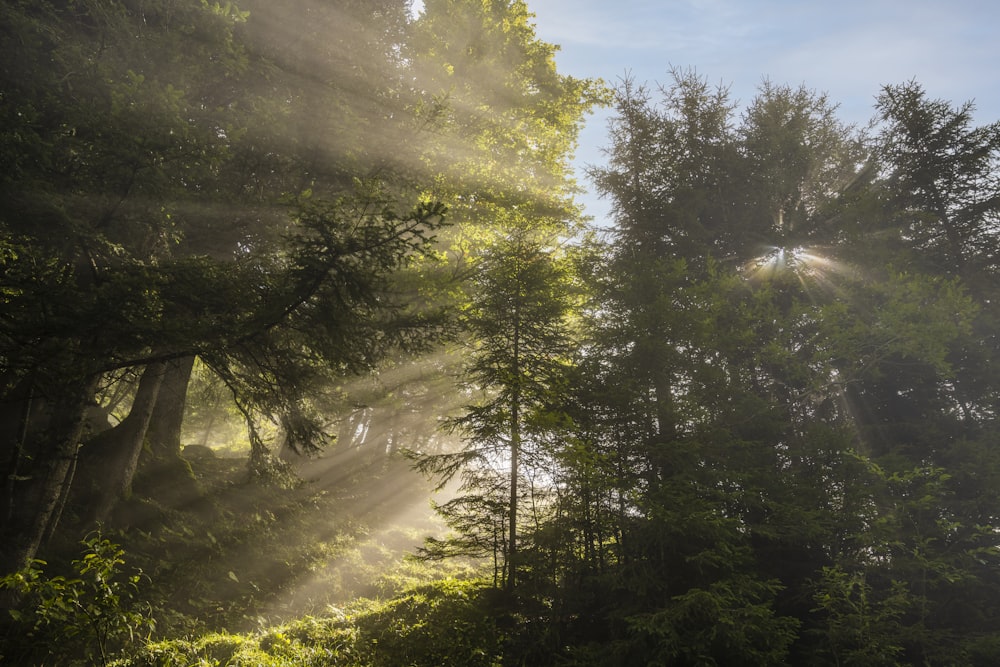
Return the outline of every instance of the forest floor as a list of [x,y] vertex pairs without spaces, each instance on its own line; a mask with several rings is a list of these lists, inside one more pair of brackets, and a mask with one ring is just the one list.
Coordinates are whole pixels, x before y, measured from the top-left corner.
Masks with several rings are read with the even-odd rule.
[[[431,486],[403,461],[313,460],[295,465],[296,480],[286,475],[284,484],[252,481],[245,457],[226,457],[204,451],[174,476],[154,475],[161,492],[156,500],[138,490],[101,529],[69,529],[45,550],[35,582],[37,607],[0,624],[0,664],[114,665],[118,667],[169,667],[185,665],[360,667],[457,664],[487,667],[496,664],[508,638],[496,623],[512,613],[479,564],[464,560],[428,561],[413,557],[428,536],[442,536],[445,528],[431,507]],[[110,565],[114,571],[106,581],[92,567]],[[118,545],[99,555],[92,549],[96,543]],[[73,508],[67,506],[67,525],[73,525]]]
[[547,637],[552,611],[531,598],[506,596],[479,564],[464,560],[422,561],[412,557],[428,535],[441,536],[445,529],[431,508],[431,486],[404,462],[318,460],[297,467],[297,483],[272,485],[251,479],[245,458],[206,455],[190,458],[191,469],[177,477],[170,504],[137,494],[97,534],[122,548],[116,579],[136,576],[137,588],[119,597],[102,583],[83,592],[96,600],[95,615],[84,618],[62,614],[70,597],[73,558],[76,567],[93,557],[80,542],[85,533],[50,546],[44,576],[56,585],[56,606],[38,607],[60,612],[20,636],[16,623],[0,633],[0,663],[77,666],[160,667],[215,665],[234,667],[377,667],[461,665],[468,667],[494,667],[499,664],[546,664],[532,657],[537,649],[551,650]]
[[[412,586],[455,574],[475,576],[470,563],[429,563],[412,557],[427,536],[440,535],[445,529],[430,507],[431,486],[403,462],[367,463],[319,459],[294,465],[297,481],[291,484],[266,484],[250,479],[246,458],[200,455],[189,460],[200,491],[181,506],[166,507],[147,498],[137,497],[101,533],[125,549],[126,571],[142,570],[141,594],[151,605],[159,633],[166,636],[217,631],[248,631],[308,615],[328,614],[358,598],[386,599]],[[69,551],[79,545],[62,544],[59,549]]]

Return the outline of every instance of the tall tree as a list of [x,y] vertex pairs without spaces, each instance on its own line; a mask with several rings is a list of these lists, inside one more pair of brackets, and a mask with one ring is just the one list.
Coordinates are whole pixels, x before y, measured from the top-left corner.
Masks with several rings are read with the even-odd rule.
[[724,238],[729,205],[726,201],[725,165],[736,159],[731,128],[735,105],[724,87],[712,87],[697,72],[671,69],[671,84],[660,87],[660,101],[645,87],[628,78],[616,90],[614,102],[617,114],[611,121],[608,167],[590,170],[598,191],[611,200],[617,233],[622,236],[622,244],[649,262],[661,260],[692,259],[708,252]]
[[886,86],[878,97],[876,109],[882,126],[877,145],[885,173],[885,183],[895,215],[890,222],[908,239],[909,246],[920,251],[922,261],[934,271],[947,275],[960,275],[971,288],[979,288],[982,281],[994,282],[997,264],[995,223],[1000,212],[1000,184],[996,173],[1000,154],[1000,121],[979,127],[973,127],[974,106],[971,102],[955,107],[946,101],[929,99],[923,88],[914,81],[903,85]]
[[818,235],[821,243],[830,239],[829,216],[846,189],[858,180],[860,169],[869,155],[854,127],[843,124],[836,116],[836,107],[826,96],[801,86],[795,89],[765,81],[744,112],[738,129],[741,163],[733,178],[738,183],[740,210],[738,229],[733,231],[742,247],[738,256],[744,261],[768,246],[793,247],[807,244]]
[[982,638],[996,611],[989,599],[998,582],[987,572],[997,556],[987,534],[996,519],[996,497],[987,490],[998,469],[986,433],[992,429],[996,375],[993,295],[995,287],[991,237],[996,210],[997,124],[973,128],[971,103],[959,106],[928,98],[920,85],[911,83],[883,88],[876,107],[880,127],[873,146],[878,160],[872,199],[879,203],[859,211],[869,225],[858,239],[865,247],[856,255],[906,273],[892,273],[867,289],[870,312],[857,315],[865,323],[866,343],[855,342],[857,364],[844,391],[860,449],[869,459],[871,503],[877,510],[850,559],[838,562],[839,574],[865,578],[869,598],[893,604],[892,624],[883,625],[883,643],[908,663],[944,664],[958,654],[967,662],[988,662],[994,652]]
[[[3,69],[6,152],[11,167],[0,179],[4,203],[0,211],[4,268],[4,315],[0,327],[5,403],[20,424],[3,443],[3,458],[11,475],[5,499],[5,569],[30,558],[38,546],[37,534],[48,532],[81,442],[82,417],[102,374],[119,369],[147,367],[193,355],[209,358],[230,378],[236,359],[260,378],[274,378],[287,389],[303,376],[269,375],[282,360],[300,370],[322,358],[335,368],[368,367],[393,342],[413,339],[419,323],[389,325],[399,303],[389,296],[385,276],[424,248],[444,209],[423,202],[408,214],[396,213],[391,198],[372,192],[332,200],[361,168],[348,161],[302,183],[280,177],[281,169],[298,170],[304,149],[292,143],[270,143],[243,130],[248,126],[286,129],[272,113],[297,109],[295,96],[273,99],[266,83],[273,74],[247,31],[248,14],[229,5],[155,3],[143,5],[5,5],[1,24],[11,46]],[[258,401],[249,383],[232,383],[246,401]]]
[[[505,484],[483,471],[491,468],[484,463],[474,464],[467,481],[481,496],[474,502],[469,497],[449,506],[458,513],[473,507],[494,512],[505,507],[503,536],[496,535],[496,516],[484,520],[485,529],[465,530],[462,549],[471,544],[502,551],[505,586],[515,586],[519,541],[518,494],[522,488],[526,451],[525,431],[539,397],[532,394],[529,370],[517,370],[529,355],[544,355],[517,332],[500,332],[511,316],[498,301],[526,299],[525,309],[542,307],[531,299],[555,298],[559,285],[548,286],[532,278],[550,260],[547,246],[578,224],[581,211],[572,198],[576,191],[569,163],[583,114],[604,97],[597,82],[564,76],[555,70],[555,48],[537,38],[526,3],[518,1],[433,0],[424,4],[405,51],[422,94],[417,113],[427,123],[420,157],[435,179],[429,192],[449,204],[449,219],[455,223],[444,247],[456,266],[456,274],[470,277],[468,290],[455,295],[473,347],[503,363],[507,377],[489,376],[484,361],[478,361],[474,375],[482,382],[489,398],[458,421],[473,445],[481,439],[482,452],[466,451],[470,458],[489,459],[488,449],[505,449]],[[541,335],[545,324],[526,321],[536,335]],[[503,291],[491,297],[485,285],[492,284]],[[517,321],[542,314],[517,314]],[[501,486],[505,490],[503,503],[496,495]],[[448,470],[443,458],[433,459]],[[492,229],[502,230],[499,242]],[[549,381],[539,376],[539,387]],[[554,329],[552,342],[561,334]],[[462,456],[449,460],[460,464]]]
[[[464,316],[473,348],[466,372],[470,383],[485,395],[482,402],[469,406],[464,414],[450,423],[466,437],[466,447],[458,454],[433,456],[419,461],[422,469],[445,474],[463,473],[464,492],[476,494],[483,490],[482,475],[499,475],[505,465],[507,498],[503,523],[508,530],[503,550],[504,588],[513,590],[518,579],[519,509],[525,489],[524,471],[546,455],[539,447],[545,412],[550,409],[565,377],[569,340],[565,317],[569,306],[566,267],[557,260],[555,252],[528,230],[514,229],[499,238],[484,255],[475,284],[476,291]],[[496,520],[488,516],[478,519],[491,524]]]

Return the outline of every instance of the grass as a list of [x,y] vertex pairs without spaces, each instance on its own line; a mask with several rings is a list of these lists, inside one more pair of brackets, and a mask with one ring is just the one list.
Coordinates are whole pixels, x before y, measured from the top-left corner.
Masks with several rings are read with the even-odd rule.
[[210,633],[193,640],[165,640],[148,644],[135,657],[117,663],[125,667],[177,667],[193,665],[240,667],[284,667],[293,665],[315,667],[380,667],[458,665],[473,667],[492,667],[501,663],[502,635],[483,608],[489,605],[490,588],[483,581],[448,578],[413,588],[387,601],[356,599],[347,608],[318,617],[308,616],[289,623],[242,634]]

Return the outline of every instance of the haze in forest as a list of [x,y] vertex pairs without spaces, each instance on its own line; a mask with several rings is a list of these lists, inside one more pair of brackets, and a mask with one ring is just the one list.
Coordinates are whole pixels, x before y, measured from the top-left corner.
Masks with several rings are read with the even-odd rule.
[[78,665],[293,665],[994,665],[1000,657],[1000,462],[998,447],[1000,255],[1000,112],[972,101],[995,90],[989,52],[952,77],[954,63],[914,44],[955,45],[948,58],[995,47],[966,5],[917,3],[904,14],[876,1],[854,11],[776,3],[642,3],[562,8],[553,0],[351,0],[286,2],[51,1],[0,5],[0,596],[0,662]]

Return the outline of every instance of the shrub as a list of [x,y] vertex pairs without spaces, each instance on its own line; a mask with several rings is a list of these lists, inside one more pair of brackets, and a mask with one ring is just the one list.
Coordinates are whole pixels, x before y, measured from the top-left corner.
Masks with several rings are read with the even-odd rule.
[[16,630],[6,648],[7,657],[12,658],[16,654],[25,662],[43,657],[73,664],[107,665],[112,652],[130,649],[151,633],[153,627],[148,608],[139,604],[138,585],[143,573],[137,570],[127,575],[122,571],[124,552],[118,545],[97,534],[83,541],[84,555],[71,563],[72,576],[47,576],[43,570],[48,564],[43,560],[34,560],[29,566],[0,578],[0,588],[8,590],[19,598],[19,604],[9,612]]

